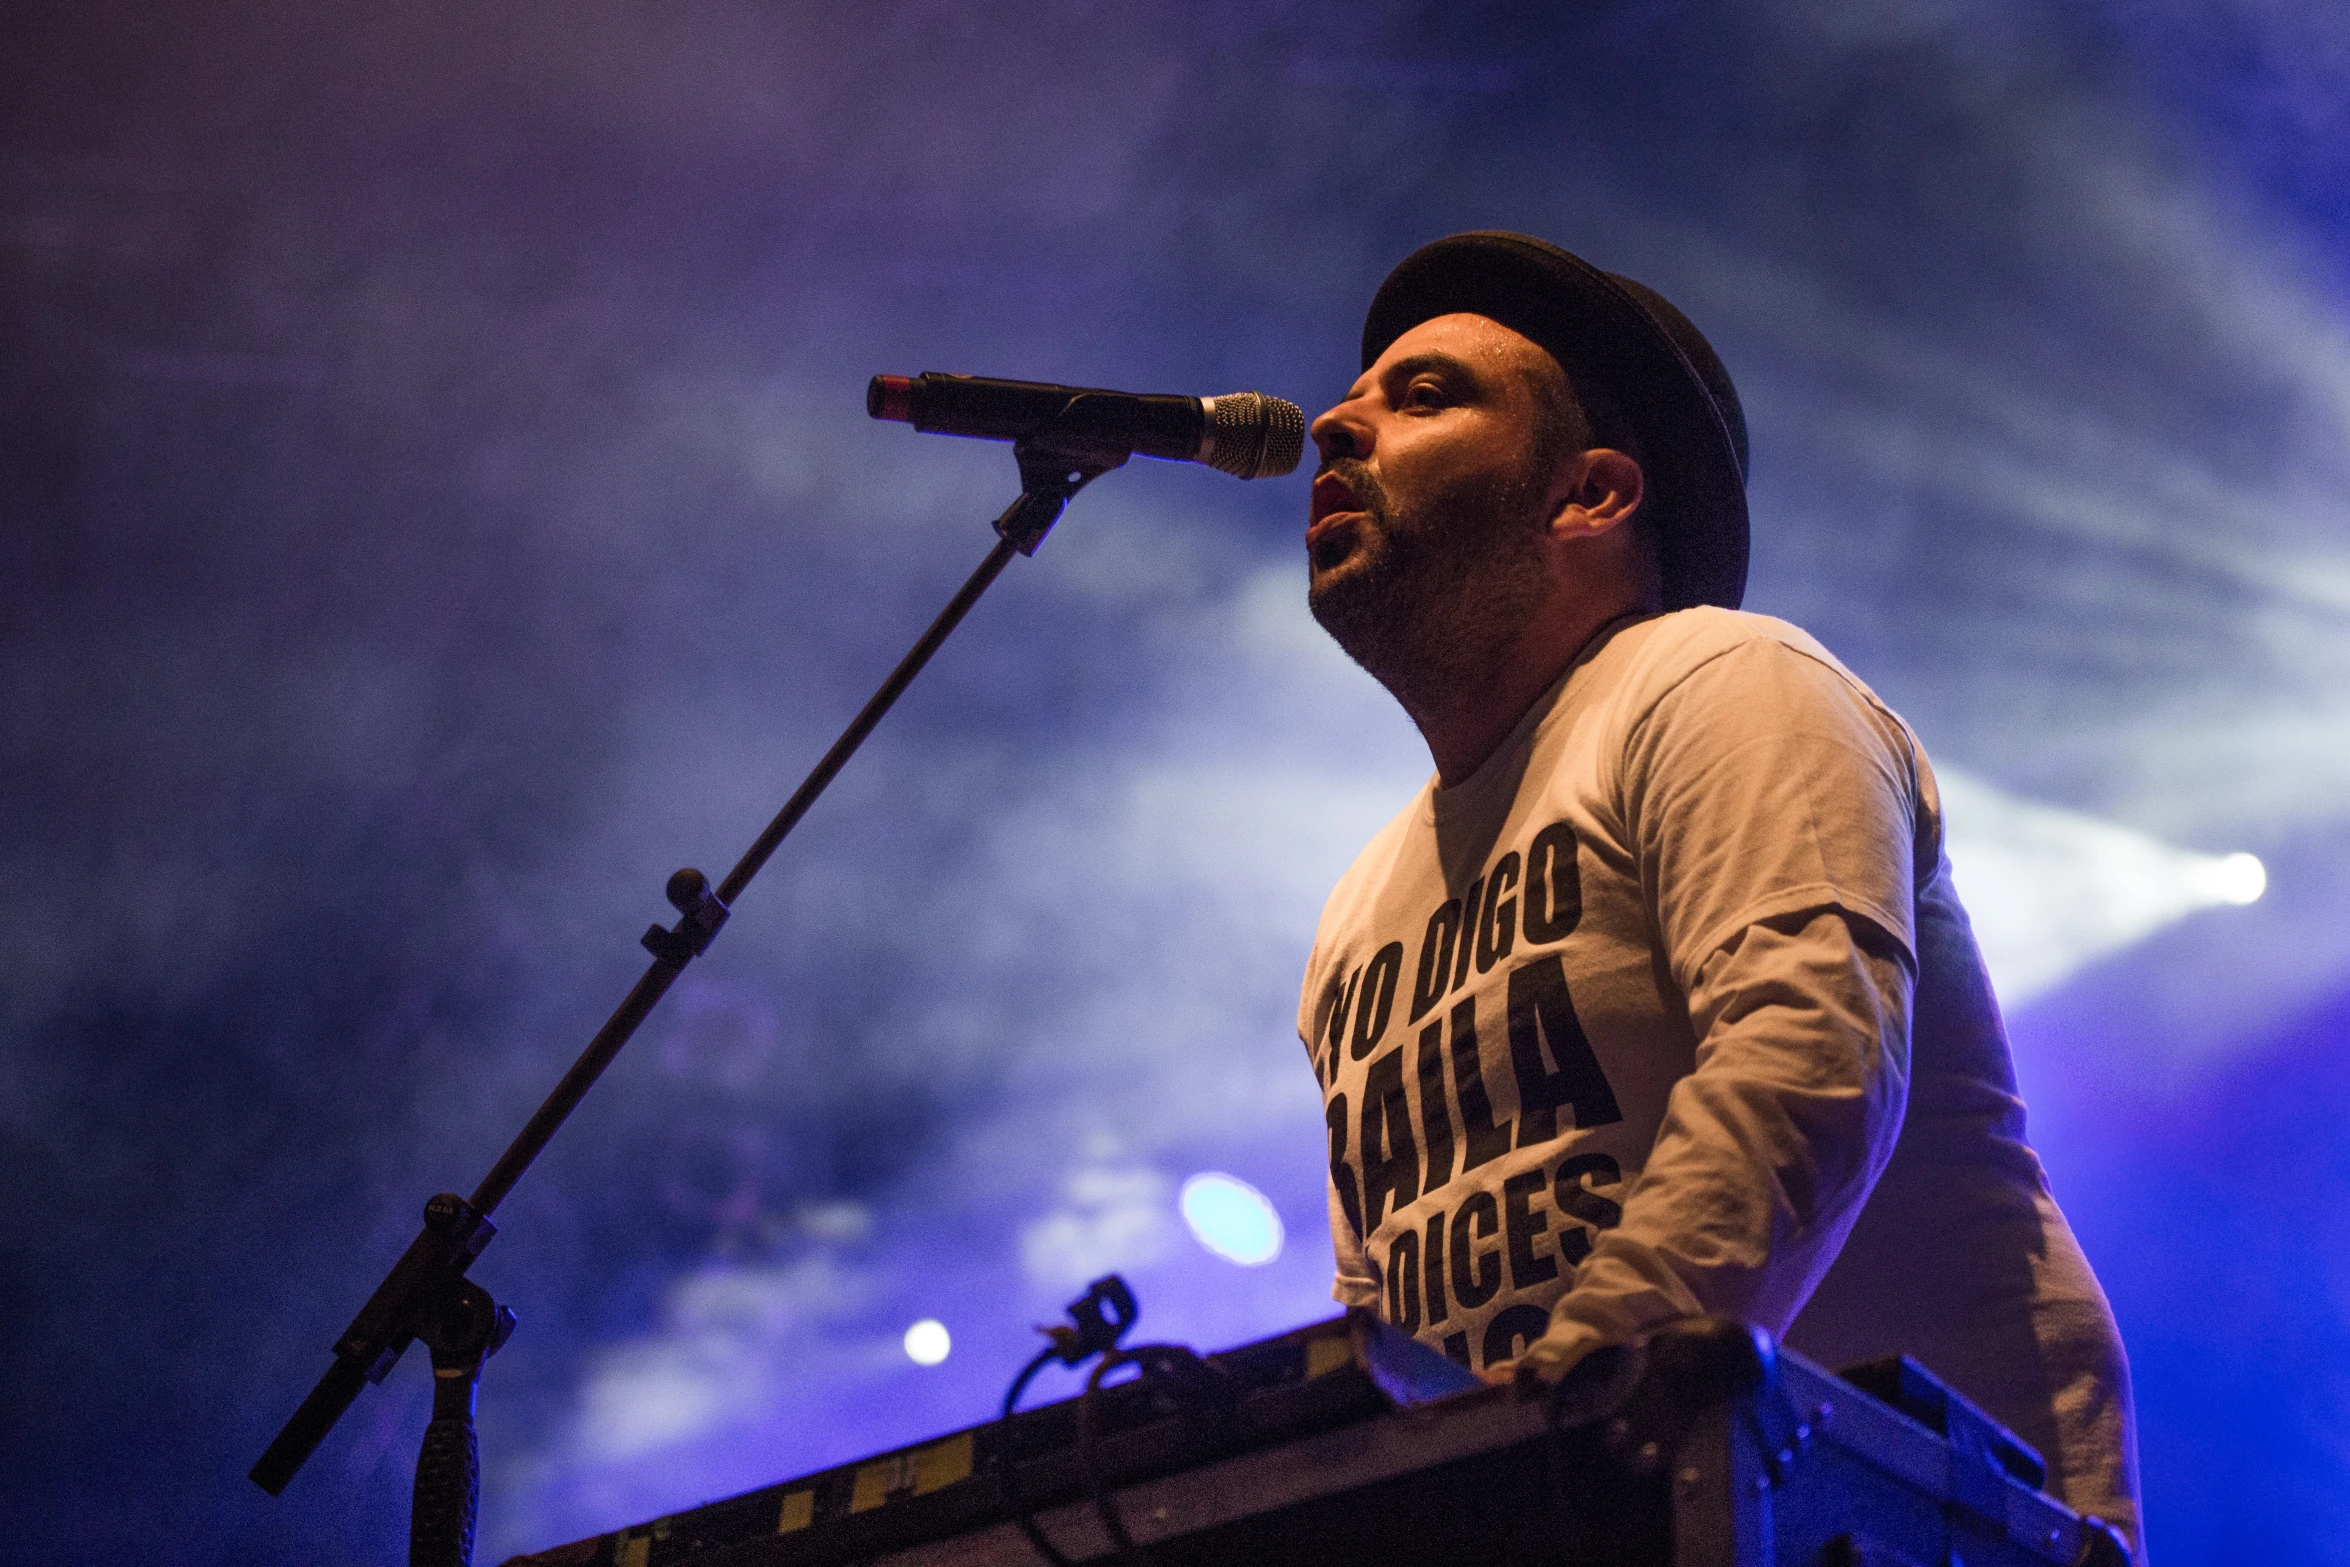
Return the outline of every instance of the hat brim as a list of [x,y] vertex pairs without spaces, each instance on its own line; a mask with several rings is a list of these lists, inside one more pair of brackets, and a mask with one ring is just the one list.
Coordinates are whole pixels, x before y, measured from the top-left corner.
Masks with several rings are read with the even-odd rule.
[[[1612,393],[1640,444],[1647,506],[1659,544],[1667,609],[1709,604],[1735,609],[1743,600],[1749,553],[1749,525],[1744,482],[1743,423],[1725,372],[1692,326],[1660,298],[1641,289],[1663,312],[1653,310],[1622,280],[1549,243],[1512,232],[1485,231],[1457,235],[1425,245],[1398,265],[1381,286],[1364,323],[1361,361],[1367,370],[1396,339],[1421,322],[1456,312],[1482,315],[1520,333],[1554,355],[1573,384],[1599,383]],[[1720,400],[1675,331],[1684,330],[1721,386]]]

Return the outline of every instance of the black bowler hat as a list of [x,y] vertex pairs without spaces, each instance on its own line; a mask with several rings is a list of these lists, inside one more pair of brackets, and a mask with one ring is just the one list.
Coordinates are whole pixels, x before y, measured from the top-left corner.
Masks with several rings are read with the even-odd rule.
[[1661,547],[1666,605],[1673,610],[1706,603],[1736,609],[1743,597],[1750,548],[1745,487],[1747,440],[1740,406],[1728,373],[1696,327],[1659,294],[1630,279],[1607,273],[1553,244],[1517,233],[1479,230],[1423,245],[1395,268],[1381,286],[1366,317],[1361,348],[1365,370],[1410,327],[1446,313],[1483,314],[1549,350],[1576,386],[1599,385],[1613,395],[1639,442],[1648,499]]

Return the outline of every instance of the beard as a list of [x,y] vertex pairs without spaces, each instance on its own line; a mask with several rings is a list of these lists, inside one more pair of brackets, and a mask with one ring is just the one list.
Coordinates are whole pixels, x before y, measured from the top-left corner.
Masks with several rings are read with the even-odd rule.
[[1425,712],[1492,676],[1550,589],[1533,473],[1456,481],[1410,509],[1399,507],[1364,463],[1344,457],[1326,465],[1349,482],[1366,516],[1349,555],[1311,581],[1308,607],[1316,620],[1351,658],[1388,688],[1409,713]]

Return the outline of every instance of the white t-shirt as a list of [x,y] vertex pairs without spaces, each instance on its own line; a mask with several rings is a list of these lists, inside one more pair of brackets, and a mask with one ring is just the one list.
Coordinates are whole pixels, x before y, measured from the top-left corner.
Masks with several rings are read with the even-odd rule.
[[1671,1319],[1705,1312],[1751,1320],[1832,1367],[1909,1352],[2045,1453],[2055,1494],[2137,1536],[2135,1455],[2125,1360],[2107,1305],[2026,1141],[2004,1030],[1942,852],[1941,806],[1925,756],[1907,727],[1804,632],[1767,618],[1703,607],[1634,622],[1585,652],[1474,775],[1447,789],[1432,781],[1365,849],[1329,897],[1302,990],[1299,1027],[1325,1092],[1338,1300],[1366,1306],[1471,1368],[1524,1356],[1558,1365]]

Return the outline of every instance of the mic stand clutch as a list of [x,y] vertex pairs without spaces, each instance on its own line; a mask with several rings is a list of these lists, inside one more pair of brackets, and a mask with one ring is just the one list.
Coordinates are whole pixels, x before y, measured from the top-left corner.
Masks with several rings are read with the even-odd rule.
[[257,1485],[278,1496],[367,1383],[381,1383],[412,1341],[424,1340],[435,1364],[434,1412],[419,1459],[411,1523],[411,1567],[470,1567],[478,1498],[478,1456],[472,1416],[481,1366],[512,1332],[515,1316],[464,1274],[495,1233],[489,1217],[692,959],[707,949],[746,887],[1015,553],[1032,556],[1074,493],[1129,459],[1131,448],[1103,438],[1102,400],[1079,395],[1048,425],[1014,444],[1024,491],[996,522],[998,542],[715,890],[695,868],[672,875],[665,894],[680,916],[674,927],[653,926],[642,939],[654,961],[470,1196],[443,1193],[428,1202],[423,1229],[334,1346],[334,1361],[249,1474]]
[[483,1363],[510,1335],[516,1320],[513,1311],[497,1304],[480,1284],[468,1280],[425,1336],[435,1376],[433,1410],[419,1455],[412,1493],[410,1567],[440,1567],[471,1562],[478,1508],[479,1461],[474,1419],[478,1383]]
[[1016,441],[1014,451],[1023,483],[1023,494],[994,524],[1003,544],[1031,557],[1074,493],[1102,474],[1123,465],[1131,454],[1126,448],[1089,439],[1083,432],[1091,410],[1101,405],[1097,399],[1082,396],[1070,401],[1054,424],[1044,432]]

